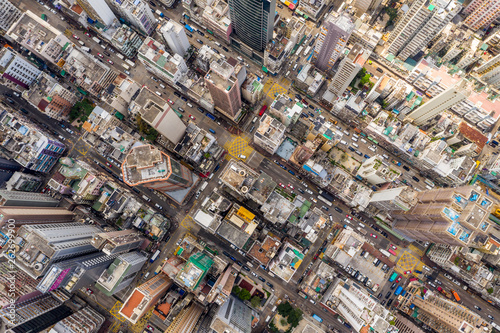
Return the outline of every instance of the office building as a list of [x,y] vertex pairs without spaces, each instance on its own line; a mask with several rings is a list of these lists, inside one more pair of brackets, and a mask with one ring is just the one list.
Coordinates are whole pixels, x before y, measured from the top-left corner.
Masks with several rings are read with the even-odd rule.
[[330,70],[341,55],[348,40],[355,27],[354,23],[350,17],[346,15],[337,15],[334,13],[330,13],[323,23],[320,32],[313,54],[312,61],[318,69],[325,71]]
[[477,30],[489,27],[500,15],[500,0],[472,0],[467,6],[464,11],[465,17],[464,24],[473,30]]
[[204,311],[205,307],[193,301],[190,306],[183,308],[164,332],[165,333],[192,333],[201,315]]
[[10,316],[10,307],[6,307],[0,310],[0,316],[6,328],[6,333],[35,332],[40,332],[72,314],[71,309],[62,303],[69,300],[69,295],[64,292],[55,290],[46,294],[39,294],[31,298],[22,301],[15,305],[14,317]]
[[103,28],[112,26],[113,24],[117,22],[117,19],[113,12],[109,6],[106,1],[98,0],[77,0],[76,3],[87,13],[88,17],[88,22],[95,25],[96,27]]
[[408,58],[416,55],[424,49],[430,41],[438,35],[441,31],[455,16],[462,8],[460,4],[454,0],[416,0],[411,5],[407,12],[400,18],[389,37],[387,42],[389,45],[387,52],[395,56],[404,61]]
[[24,89],[28,89],[40,75],[41,71],[29,61],[22,56],[18,54],[10,48],[3,47],[0,53],[0,69],[3,73],[2,77],[14,84],[17,85]]
[[136,324],[142,316],[148,312],[152,306],[154,306],[170,287],[172,285],[172,281],[164,274],[156,275],[139,286],[135,288],[123,305],[119,312],[119,314],[133,324]]
[[97,333],[104,322],[105,321],[105,317],[89,306],[87,306],[58,322],[56,324],[51,330],[50,333]]
[[51,197],[50,195],[44,193],[24,192],[18,191],[0,190],[0,206],[11,206],[34,207],[57,207],[59,204],[59,200]]
[[400,187],[387,189],[383,190],[379,190],[373,193],[370,200],[370,205],[382,211],[389,212],[396,210],[400,210],[407,211],[417,203],[417,199],[416,198],[417,192],[410,187],[406,186],[402,186]]
[[0,29],[4,29],[2,30],[8,31],[11,26],[21,17],[22,13],[17,7],[13,5],[10,1],[6,0],[1,0],[0,3]]
[[165,24],[161,27],[160,31],[167,44],[172,51],[176,54],[178,54],[183,57],[187,54],[188,50],[191,46],[187,37],[184,26],[172,20],[170,20]]
[[102,292],[108,296],[111,296],[130,285],[139,271],[140,271],[148,258],[138,252],[129,252],[120,255],[101,275],[98,279],[95,286]]
[[[205,76],[205,82],[210,92],[210,94],[214,102],[215,109],[234,121],[240,114],[242,104],[240,87],[240,83],[237,76],[235,74],[235,67],[234,67],[225,61],[220,64],[212,61],[210,70]],[[241,67],[238,63],[236,66]]]
[[15,242],[17,244],[15,253],[11,253],[7,248],[3,254],[7,259],[15,255],[15,264],[29,275],[35,279],[44,275],[52,263],[97,251],[91,244],[92,237],[97,233],[102,232],[101,229],[93,225],[87,225],[80,223],[75,222],[71,223],[46,224],[28,225],[23,225],[19,230]]
[[95,282],[103,272],[115,259],[119,254],[108,255],[103,253],[97,252],[53,263],[38,284],[37,289],[43,293],[60,288],[65,290],[70,293],[75,292],[79,289],[88,287],[95,283]]
[[275,14],[276,0],[229,0],[229,12],[233,31],[244,44],[253,49],[259,52],[263,52],[267,44],[273,38],[273,31]]
[[210,326],[211,329],[218,333],[223,333],[227,332],[236,333],[251,333],[252,329],[252,318],[255,315],[251,309],[240,300],[231,295],[227,301],[219,308]]
[[472,89],[468,88],[468,81],[462,80],[454,86],[443,91],[432,98],[414,111],[408,114],[407,117],[416,125],[421,125],[432,119],[462,101],[463,101],[469,97]]
[[209,302],[214,302],[220,305],[224,304],[228,299],[232,291],[233,286],[237,276],[238,276],[238,273],[231,264],[226,267],[226,269],[219,277],[215,283],[211,290],[207,296],[206,300]]
[[487,235],[493,223],[489,220],[490,212],[496,203],[495,199],[485,193],[479,188],[472,186],[462,186],[455,188],[443,188],[418,192],[416,197],[417,203],[408,210],[398,210],[390,212],[393,219],[393,229],[408,239],[459,246],[470,246],[471,242],[479,235]]
[[140,185],[160,192],[168,196],[176,202],[181,203],[187,195],[198,178],[186,167],[175,160],[152,145],[143,145],[131,149],[122,166],[123,180],[130,186],[135,186]]
[[370,51],[364,49],[360,44],[356,43],[349,52],[340,63],[338,69],[329,86],[328,91],[338,97],[342,95],[368,59],[370,55]]
[[141,46],[143,42],[142,37],[135,31],[131,28],[124,24],[121,27],[117,28],[111,40],[111,44],[114,46],[117,51],[123,55],[128,58],[133,58]]
[[126,230],[115,231],[96,234],[93,238],[91,243],[96,249],[101,251],[109,255],[111,254],[127,252],[138,249],[141,246],[145,239],[141,234],[133,229],[124,229]]
[[213,263],[213,260],[208,255],[204,253],[199,252],[192,255],[186,263],[182,270],[177,274],[176,278],[176,282],[192,291],[194,291],[199,285],[209,270]]
[[125,0],[119,8],[120,12],[125,16],[127,21],[129,22],[146,35],[150,36],[156,28],[157,24],[156,19],[151,9],[146,1],[138,0]]
[[66,209],[61,207],[44,207],[2,206],[0,209],[0,227],[7,227],[10,221],[15,221],[16,228],[23,225],[34,224],[52,224],[74,222],[74,214]]
[[493,87],[496,88],[500,87],[500,53],[480,66],[474,69],[474,72],[479,76],[481,80]]
[[393,182],[401,174],[397,169],[393,168],[389,165],[384,163],[383,157],[379,155],[376,155],[369,158],[365,159],[359,168],[356,176],[366,180],[369,184],[375,185]]
[[381,3],[383,1],[379,0],[356,0],[353,5],[356,10],[356,12],[357,16],[361,16],[362,14],[376,10]]
[[285,135],[286,126],[277,119],[273,118],[265,113],[259,121],[259,126],[254,134],[254,143],[261,147],[267,152],[272,155],[277,151],[284,139]]

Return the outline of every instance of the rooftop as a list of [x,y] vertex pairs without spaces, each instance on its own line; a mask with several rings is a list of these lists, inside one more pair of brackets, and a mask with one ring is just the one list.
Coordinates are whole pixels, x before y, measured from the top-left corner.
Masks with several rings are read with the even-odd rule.
[[283,245],[282,249],[279,254],[275,257],[270,265],[270,271],[271,271],[285,281],[289,282],[292,277],[301,264],[304,258],[304,254],[298,248],[293,245],[287,240]]
[[279,239],[270,235],[267,235],[263,242],[255,241],[250,249],[247,253],[247,255],[252,257],[260,263],[267,266],[268,262],[273,259],[281,245],[281,243]]

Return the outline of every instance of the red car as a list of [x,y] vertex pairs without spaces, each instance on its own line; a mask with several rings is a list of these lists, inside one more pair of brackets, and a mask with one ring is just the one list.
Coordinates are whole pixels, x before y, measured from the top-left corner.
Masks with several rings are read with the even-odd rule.
[[316,254],[313,259],[314,260],[316,260],[318,258],[318,254]]
[[108,59],[107,58],[107,62],[113,65],[114,63],[112,60]]
[[390,247],[394,250],[397,250],[397,247],[395,245],[391,244],[390,243]]
[[411,274],[411,270],[407,270],[409,271],[405,271],[404,274],[406,275],[407,274]]
[[106,164],[108,167],[112,167],[112,164],[110,162],[106,162]]
[[88,37],[91,37],[90,33],[86,32],[85,31],[85,35]]
[[81,39],[77,36],[75,35],[74,35],[71,36],[77,40]]
[[347,214],[346,217],[347,218],[350,220],[354,219],[353,218]]
[[377,238],[377,235],[373,234],[370,234],[371,237],[376,238]]
[[284,184],[280,183],[279,182],[279,186],[283,187],[281,188],[286,188],[286,186]]
[[194,117],[195,116],[189,115],[189,118],[193,120],[197,119]]
[[99,53],[96,54],[101,58],[105,57],[102,55],[104,54]]
[[402,277],[400,276],[398,276],[396,280],[396,283],[399,283],[401,281]]
[[292,184],[288,184],[288,187],[292,189],[294,189],[293,185]]
[[173,105],[174,103],[172,100],[168,99],[167,100],[168,102]]

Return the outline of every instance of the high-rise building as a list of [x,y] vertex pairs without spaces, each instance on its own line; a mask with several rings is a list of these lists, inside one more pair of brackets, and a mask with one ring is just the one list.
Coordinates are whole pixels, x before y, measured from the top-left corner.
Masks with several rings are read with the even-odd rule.
[[135,56],[138,50],[142,46],[143,40],[139,33],[138,33],[130,27],[124,24],[122,26],[116,29],[116,31],[113,35],[111,41],[112,44],[115,48],[120,53],[126,57],[131,58]]
[[388,39],[389,46],[387,52],[403,60],[414,56],[423,50],[431,40],[437,36],[441,31],[455,16],[462,8],[460,4],[454,0],[415,0],[411,5],[407,12],[400,18]]
[[126,0],[121,3],[118,9],[127,19],[128,23],[129,22],[142,32],[147,35],[151,35],[154,30],[156,29],[157,23],[153,13],[152,13],[151,9],[146,1],[138,0]]
[[70,293],[84,287],[88,287],[96,281],[103,272],[115,259],[119,254],[108,255],[103,253],[98,252],[65,260],[52,264],[47,272],[38,285],[37,289],[44,293],[60,288],[65,290]]
[[74,214],[65,208],[59,207],[20,207],[4,206],[0,208],[0,227],[2,227],[9,223],[9,220],[14,222],[16,227],[29,224],[47,224],[66,223],[74,221]]
[[50,332],[55,333],[96,333],[104,322],[105,321],[105,317],[89,306],[87,306],[58,322],[56,324],[51,330]]
[[22,14],[22,12],[8,0],[1,0],[0,3],[0,28],[6,31],[8,31],[11,26],[19,19]]
[[136,324],[142,316],[148,312],[151,307],[155,305],[168,289],[172,285],[172,281],[164,274],[156,275],[139,286],[135,288],[123,305],[119,312],[119,314],[133,324]]
[[189,333],[193,331],[201,315],[204,311],[204,306],[201,305],[193,301],[189,307],[184,307],[168,327],[164,333],[173,333],[182,332]]
[[265,49],[266,45],[273,37],[273,31],[275,14],[276,0],[228,0],[231,23],[234,32],[243,43],[255,50],[261,52]]
[[18,54],[10,48],[2,48],[0,55],[0,68],[3,72],[3,77],[8,80],[13,84],[18,85],[25,89],[29,88],[35,81],[37,79],[41,72],[38,68],[29,61],[22,56]]
[[473,70],[479,75],[481,80],[495,88],[500,87],[500,53],[498,55],[490,59],[480,66]]
[[413,121],[415,125],[420,125],[424,124],[428,121],[462,101],[468,98],[471,93],[471,89],[467,87],[467,80],[462,80],[453,87],[447,89],[432,98],[423,105],[418,107],[415,111],[411,112],[407,117]]
[[380,210],[385,212],[389,211],[400,210],[407,211],[417,203],[416,196],[418,192],[407,186],[403,186],[384,190],[380,190],[373,193],[370,201],[370,205],[375,207]]
[[490,26],[490,24],[500,16],[500,0],[472,0],[464,10],[464,14],[466,15],[464,23],[470,28],[474,30],[478,30]]
[[21,172],[15,172],[9,180],[5,185],[7,190],[11,190],[26,192],[39,192],[45,181],[44,179],[38,176]]
[[36,289],[38,281],[29,276],[21,270],[13,270],[9,263],[5,261],[0,263],[0,308],[3,308],[9,304],[21,302],[25,299],[29,299],[40,294],[40,292]]
[[111,296],[130,285],[139,271],[140,271],[147,259],[148,258],[137,252],[130,252],[128,253],[122,254],[110,265],[108,269],[103,272],[96,283],[96,288],[108,296]]
[[354,30],[355,26],[351,18],[346,15],[340,15],[338,16],[334,13],[330,13],[323,23],[320,32],[316,46],[313,55],[313,61],[316,67],[324,71],[330,70],[342,53],[347,42],[351,34]]
[[176,281],[180,284],[193,291],[197,288],[208,271],[212,265],[213,261],[208,255],[204,253],[199,252],[192,255],[181,270],[176,277]]
[[272,117],[265,113],[262,118],[260,118],[259,122],[259,126],[254,134],[254,143],[264,149],[267,153],[273,154],[277,151],[284,139],[285,135],[286,126],[279,121],[279,120]]
[[109,255],[111,254],[118,253],[128,252],[129,251],[138,249],[144,241],[145,239],[141,234],[133,229],[124,229],[126,230],[108,232],[100,233],[95,235],[92,240],[91,243],[95,248]]
[[78,5],[86,12],[91,22],[95,24],[100,27],[107,27],[111,26],[115,22],[117,22],[117,19],[111,9],[105,1],[99,0],[77,0]]
[[231,21],[229,17],[229,6],[226,1],[220,0],[214,0],[210,5],[206,6],[202,17],[204,25],[218,37],[223,40],[228,44],[230,43],[231,39],[232,28]]
[[214,302],[220,305],[226,302],[230,295],[235,281],[238,274],[238,272],[234,269],[232,265],[228,265],[226,269],[223,274],[221,274],[215,283],[210,292],[207,296],[207,302]]
[[[212,61],[210,70],[205,76],[205,82],[207,85],[214,103],[216,110],[217,110],[233,120],[237,118],[241,111],[242,102],[241,98],[240,83],[235,73],[235,67],[231,66],[228,62],[224,62],[221,64]],[[239,64],[235,66],[242,67]]]
[[252,309],[247,306],[243,302],[231,295],[227,301],[219,308],[210,326],[211,329],[218,333],[230,332],[233,333],[250,333],[252,330],[252,318],[254,315]]
[[177,202],[182,202],[197,179],[197,178],[189,169],[155,147],[151,145],[143,145],[131,149],[122,166],[122,170],[124,182],[131,186],[135,186],[140,185],[163,193]]
[[416,203],[408,210],[400,210],[392,211],[390,215],[394,218],[393,229],[408,239],[459,246],[469,246],[477,235],[487,235],[493,223],[489,221],[490,212],[496,203],[495,199],[483,192],[480,188],[472,186],[463,186],[455,188],[443,188],[418,192],[416,196]]
[[383,157],[379,155],[375,155],[367,159],[362,163],[357,172],[356,176],[364,179],[368,182],[373,185],[388,183],[392,183],[401,174],[396,168],[392,168],[390,165],[386,166]]
[[190,45],[189,41],[185,32],[185,28],[177,22],[170,20],[165,24],[161,27],[160,32],[161,31],[163,37],[167,43],[170,48],[173,52],[182,56],[186,55]]
[[36,207],[57,207],[59,204],[59,200],[51,197],[50,195],[44,193],[24,192],[18,191],[0,190],[0,206],[13,206]]
[[361,16],[363,14],[377,9],[381,2],[381,0],[356,0],[353,5],[356,9],[357,10],[356,12],[357,16]]
[[8,248],[3,254],[6,258],[15,258],[15,264],[29,275],[35,279],[44,275],[52,263],[97,251],[91,244],[92,237],[97,233],[102,232],[101,229],[93,225],[87,225],[75,222],[73,223],[44,224],[32,225],[23,225],[19,230],[15,241],[17,246],[15,252],[11,252]]
[[370,55],[370,51],[364,49],[360,44],[356,43],[352,48],[348,54],[340,63],[338,69],[329,86],[328,91],[334,94],[338,97],[342,95],[367,60]]

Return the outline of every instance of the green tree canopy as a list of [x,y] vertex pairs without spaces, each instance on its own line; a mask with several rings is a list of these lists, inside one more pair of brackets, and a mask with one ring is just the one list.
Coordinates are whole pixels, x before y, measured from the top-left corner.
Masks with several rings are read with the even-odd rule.
[[288,323],[295,327],[298,325],[302,318],[302,311],[299,309],[297,308],[292,310],[287,318]]
[[288,316],[293,309],[289,302],[284,302],[286,303],[281,303],[277,308],[279,314],[284,317],[288,317]]
[[234,286],[232,289],[232,293],[236,294],[235,295],[239,297],[241,290],[242,289],[238,286]]
[[261,301],[260,297],[256,296],[253,296],[250,301],[252,306],[256,308],[259,307],[260,307]]
[[240,299],[243,300],[250,300],[251,296],[250,292],[248,290],[244,289],[242,289],[239,295]]

